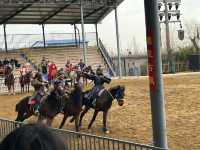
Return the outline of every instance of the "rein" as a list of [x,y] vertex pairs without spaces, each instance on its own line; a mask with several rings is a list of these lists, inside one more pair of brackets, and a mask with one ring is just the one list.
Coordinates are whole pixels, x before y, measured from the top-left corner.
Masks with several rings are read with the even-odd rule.
[[113,101],[115,99],[109,90],[105,90],[107,91],[109,95],[112,99]]

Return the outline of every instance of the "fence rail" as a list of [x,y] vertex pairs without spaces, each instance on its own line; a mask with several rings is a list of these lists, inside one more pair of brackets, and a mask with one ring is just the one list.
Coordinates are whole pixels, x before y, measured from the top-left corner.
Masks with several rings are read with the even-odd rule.
[[[69,150],[167,150],[165,149],[164,149],[148,145],[140,144],[128,141],[121,140],[112,138],[99,136],[83,133],[79,133],[72,131],[56,129],[52,128],[53,132],[55,132],[63,138]],[[24,125],[23,123],[12,121],[5,119],[0,119],[0,139],[1,141],[4,137],[17,128]]]

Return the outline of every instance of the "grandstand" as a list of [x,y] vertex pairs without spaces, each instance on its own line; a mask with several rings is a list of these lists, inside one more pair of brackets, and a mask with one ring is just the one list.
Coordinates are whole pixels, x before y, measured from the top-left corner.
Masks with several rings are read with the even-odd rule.
[[[82,49],[78,47],[52,47],[45,49],[39,48],[35,48],[29,49],[29,58],[34,64],[38,65],[41,61],[42,57],[48,58],[48,60],[53,61],[54,61],[58,68],[63,68],[65,65],[67,60],[69,59],[71,62],[74,65],[78,63],[83,54]],[[92,66],[95,69],[99,64],[103,64],[104,62],[104,61],[97,47],[88,47],[87,52],[87,64]]]

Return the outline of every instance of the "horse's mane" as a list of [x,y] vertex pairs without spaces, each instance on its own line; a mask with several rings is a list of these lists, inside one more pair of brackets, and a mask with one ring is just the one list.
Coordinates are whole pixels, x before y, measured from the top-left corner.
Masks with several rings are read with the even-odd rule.
[[119,89],[124,90],[126,88],[122,85],[117,85],[112,87],[108,90],[111,92],[111,91],[115,91]]

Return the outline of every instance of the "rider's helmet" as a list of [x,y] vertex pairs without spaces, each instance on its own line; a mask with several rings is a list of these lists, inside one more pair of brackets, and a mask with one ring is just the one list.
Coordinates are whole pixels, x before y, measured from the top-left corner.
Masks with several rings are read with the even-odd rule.
[[99,65],[96,71],[96,75],[99,75],[97,76],[102,75],[103,75],[103,68],[102,70],[101,65]]

